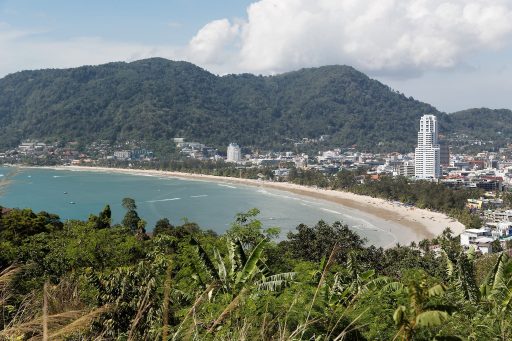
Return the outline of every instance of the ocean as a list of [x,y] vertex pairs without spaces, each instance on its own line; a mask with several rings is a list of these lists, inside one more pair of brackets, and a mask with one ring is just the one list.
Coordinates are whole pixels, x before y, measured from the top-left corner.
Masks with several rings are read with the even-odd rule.
[[148,222],[147,230],[151,231],[158,219],[167,218],[174,224],[181,224],[186,220],[197,223],[204,230],[211,229],[219,233],[225,232],[233,222],[236,214],[256,207],[261,211],[259,218],[265,227],[280,226],[282,238],[301,223],[313,225],[322,219],[327,222],[342,221],[363,237],[367,238],[369,244],[386,247],[408,239],[412,240],[416,238],[415,233],[400,225],[367,213],[330,202],[272,189],[230,183],[189,180],[138,175],[32,168],[19,168],[0,167],[0,180],[10,178],[8,184],[0,188],[0,205],[5,207],[30,208],[37,212],[44,211],[58,214],[63,219],[87,219],[90,214],[98,214],[107,203],[111,206],[113,223],[120,223],[125,212],[121,205],[122,198],[129,197],[135,199],[139,216]]

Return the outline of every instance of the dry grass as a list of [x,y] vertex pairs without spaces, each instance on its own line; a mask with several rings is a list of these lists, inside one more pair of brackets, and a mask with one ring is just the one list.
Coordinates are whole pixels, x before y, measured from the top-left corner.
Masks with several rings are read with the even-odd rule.
[[0,290],[2,290],[6,288],[10,283],[14,277],[21,269],[21,268],[13,264],[2,271],[0,273]]
[[[50,315],[46,317],[49,334],[49,340],[62,340],[71,335],[89,329],[92,322],[102,314],[108,311],[110,307],[106,305],[91,311],[83,310],[74,310],[63,312],[58,314]],[[0,340],[4,338],[8,340],[15,339],[19,337],[28,337],[32,340],[41,340],[43,335],[43,316],[39,316],[33,320],[7,328],[0,332]]]
[[0,307],[3,307],[8,300],[11,296],[9,288],[12,281],[19,272],[20,272],[21,268],[14,265],[12,265],[0,272]]
[[304,325],[304,328],[302,329],[301,338],[300,336],[301,340],[308,324],[309,319],[315,302],[319,291],[322,286],[324,283],[325,278],[330,267],[334,261],[336,256],[340,249],[339,245],[336,243],[323,270],[318,284],[316,289],[310,306],[307,315]]
[[50,286],[48,292],[48,308],[50,314],[54,314],[65,311],[76,310],[82,310],[86,309],[86,308],[80,298],[79,291],[79,285],[76,279],[70,278],[62,278],[58,285]]
[[48,339],[48,284],[49,286],[48,280],[44,282],[43,295],[43,306],[42,327],[43,331],[42,335],[43,341],[47,341]]
[[[9,323],[4,330],[0,331],[0,340],[6,339],[9,340],[22,336],[26,338],[29,337],[35,340],[44,340],[43,334],[49,335],[48,340],[57,340],[61,339],[59,335],[78,330],[86,325],[89,326],[93,319],[103,312],[107,309],[104,307],[91,311],[83,305],[78,294],[78,282],[71,278],[62,279],[58,285],[52,285],[46,284],[43,290],[37,290],[26,295]],[[20,267],[11,266],[0,273],[0,288],[6,289],[1,292],[0,300],[9,296],[9,283],[21,269]],[[47,325],[47,334],[43,331]],[[58,336],[56,339],[54,335]]]
[[144,296],[141,300],[140,298],[137,306],[139,307],[137,311],[136,315],[131,324],[127,339],[129,341],[135,341],[134,333],[138,324],[141,320],[146,312],[150,307],[152,303],[152,298],[150,297],[152,286],[148,285]]
[[[43,330],[43,315],[24,323],[18,324],[7,328],[0,332],[0,339],[3,337],[7,339],[15,339],[21,336],[28,336],[35,340],[37,339],[41,339]],[[48,330],[52,331],[61,329],[73,321],[78,319],[87,313],[87,311],[80,310],[78,311],[69,311],[58,314],[47,316],[47,320]]]
[[106,312],[110,309],[110,306],[106,305],[105,306],[95,309],[77,319],[71,323],[60,329],[53,332],[50,336],[50,340],[59,340],[64,338],[72,334],[80,332],[88,329],[93,321],[102,314]]
[[5,313],[6,305],[12,297],[12,292],[10,289],[11,284],[16,275],[17,275],[22,268],[12,265],[0,272],[0,322],[2,326],[6,323],[5,319],[6,317]]
[[238,306],[240,302],[242,296],[246,293],[247,289],[248,288],[243,288],[240,292],[226,307],[221,314],[213,323],[207,332],[209,334],[214,332],[216,327]]
[[[195,321],[195,314],[196,310],[202,302],[203,302],[204,298],[208,296],[210,292],[216,288],[216,284],[210,284],[206,289],[206,290],[196,297],[196,299],[193,305],[183,319],[179,325],[176,331],[173,336],[172,340],[187,339],[192,339],[193,330],[189,329],[185,335],[186,336],[180,335],[180,331],[187,320],[190,316],[194,317]],[[190,325],[194,327],[198,326],[197,325],[197,321]]]
[[14,326],[22,325],[31,321],[41,314],[41,309],[42,303],[41,298],[37,292],[32,292],[24,295],[23,300],[18,306],[16,311],[11,318],[9,323],[6,327],[4,331],[14,328]]

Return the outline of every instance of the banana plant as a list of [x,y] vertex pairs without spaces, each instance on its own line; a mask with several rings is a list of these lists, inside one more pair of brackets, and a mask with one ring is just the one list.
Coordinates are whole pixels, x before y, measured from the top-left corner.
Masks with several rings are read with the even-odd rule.
[[446,273],[449,280],[460,294],[461,298],[468,300],[473,303],[478,303],[480,299],[480,292],[476,282],[474,264],[474,249],[470,249],[468,253],[460,251],[456,258],[455,262],[452,261],[446,252],[442,249],[442,254],[444,258],[446,266]]
[[487,313],[478,317],[488,321],[487,325],[494,335],[501,335],[501,339],[510,339],[512,334],[510,314],[512,310],[512,261],[507,254],[501,253],[498,257],[495,264],[488,273],[480,287],[480,291],[483,305],[487,307]]
[[392,282],[392,280],[385,276],[378,276],[374,269],[362,270],[355,253],[352,252],[347,255],[347,262],[344,271],[337,272],[334,276],[334,280],[330,290],[331,296],[335,297],[339,302],[347,305],[354,301],[363,293],[373,290],[380,290],[386,285]]
[[227,239],[228,253],[228,262],[226,263],[224,258],[216,248],[213,249],[213,258],[208,254],[202,246],[195,238],[191,238],[191,243],[195,248],[199,257],[201,266],[206,272],[215,286],[223,291],[235,294],[239,292],[246,286],[251,285],[260,290],[265,290],[276,291],[295,278],[295,273],[291,272],[271,275],[263,260],[263,251],[268,241],[265,239],[260,241],[254,248],[249,255],[247,255],[241,242],[237,239]]
[[210,297],[214,297],[215,291],[220,291],[226,294],[230,297],[230,301],[218,317],[210,323],[207,333],[214,333],[227,317],[240,303],[246,295],[264,290],[269,291],[276,291],[280,289],[295,278],[295,273],[292,272],[269,275],[269,271],[263,261],[263,252],[268,240],[264,238],[254,247],[249,255],[247,255],[241,242],[236,239],[227,239],[228,247],[228,265],[217,249],[213,248],[213,257],[210,256],[196,239],[192,238],[190,242],[195,248],[199,257],[201,265],[210,277],[209,286],[213,288],[209,293]]
[[399,329],[395,338],[399,337],[403,340],[412,340],[414,336],[420,328],[438,326],[443,324],[449,317],[454,308],[449,305],[436,305],[429,302],[431,298],[445,295],[446,287],[442,284],[436,284],[430,287],[424,278],[412,280],[406,285],[400,282],[392,282],[384,286],[383,290],[392,291],[399,295],[404,295],[409,304],[405,305],[399,305],[395,310],[393,314],[393,319]]

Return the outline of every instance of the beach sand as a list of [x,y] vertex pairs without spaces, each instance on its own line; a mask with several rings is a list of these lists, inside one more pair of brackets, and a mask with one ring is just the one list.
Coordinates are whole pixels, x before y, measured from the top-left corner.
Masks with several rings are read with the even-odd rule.
[[82,171],[139,175],[177,178],[224,183],[236,183],[246,185],[280,190],[331,202],[356,210],[364,212],[395,223],[413,231],[418,237],[416,242],[422,239],[438,236],[446,227],[450,227],[455,235],[462,233],[465,229],[464,225],[442,213],[407,206],[382,199],[359,195],[348,192],[333,190],[328,190],[282,182],[275,182],[227,177],[155,170],[145,170],[81,166],[46,167],[59,170]]

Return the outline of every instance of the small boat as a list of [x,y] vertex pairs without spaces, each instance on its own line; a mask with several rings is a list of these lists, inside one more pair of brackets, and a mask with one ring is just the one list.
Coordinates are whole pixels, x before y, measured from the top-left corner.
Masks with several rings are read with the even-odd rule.
[[63,192],[63,194],[68,194],[68,192]]
[[69,204],[77,204],[75,202],[71,201],[70,200]]

